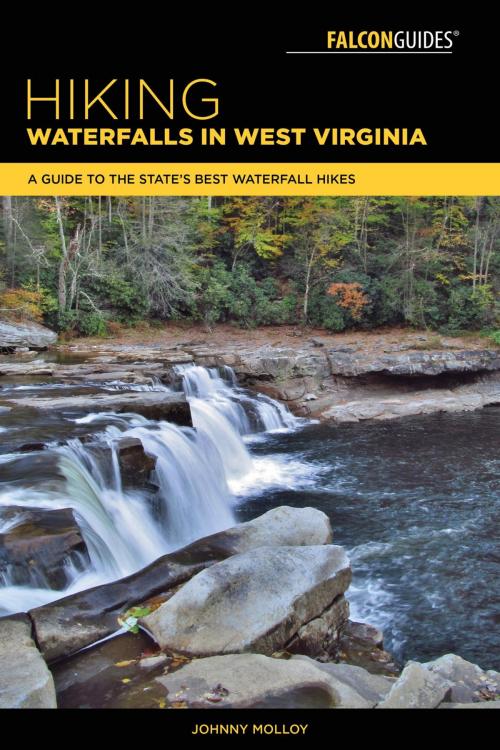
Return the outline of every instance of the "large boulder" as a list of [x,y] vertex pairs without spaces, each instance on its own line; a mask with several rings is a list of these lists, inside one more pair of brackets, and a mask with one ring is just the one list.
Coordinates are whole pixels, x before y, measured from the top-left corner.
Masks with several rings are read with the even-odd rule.
[[[262,546],[305,546],[330,544],[332,540],[332,530],[329,518],[325,513],[314,508],[297,508],[286,506],[279,506],[254,519],[205,538],[205,542],[212,550],[219,549],[223,557],[244,552]],[[199,547],[203,540],[199,540],[193,544]]]
[[455,654],[446,654],[435,660],[422,665],[427,669],[449,683],[450,687],[449,701],[463,703],[471,703],[477,701],[490,700],[494,698],[500,698],[500,673],[492,670],[487,671]]
[[350,564],[344,550],[336,545],[298,547],[260,547],[252,551],[234,556],[199,573],[170,599],[141,622],[163,649],[200,656],[251,651],[268,655],[284,647],[303,625],[319,616],[347,589],[351,579]]
[[417,662],[409,662],[393,686],[385,699],[378,704],[377,708],[436,708],[443,702],[449,693],[449,683]]
[[52,661],[68,655],[114,632],[117,628],[117,618],[131,606],[143,603],[152,598],[166,594],[205,568],[238,553],[252,549],[252,544],[259,548],[265,539],[268,544],[323,544],[331,538],[331,530],[327,517],[321,512],[311,508],[298,509],[285,507],[274,509],[254,520],[198,540],[175,552],[162,556],[145,568],[123,579],[80,592],[31,610],[38,643],[47,660]]
[[49,329],[34,322],[23,322],[23,323],[0,321],[0,350],[13,350],[19,348],[26,348],[37,350],[43,350],[54,344],[57,340],[57,334]]
[[281,660],[258,654],[234,654],[197,659],[171,674],[157,678],[156,682],[165,687],[167,700],[173,705],[191,708],[264,708],[268,709],[289,708],[369,708],[374,702],[367,700],[345,680],[339,679],[322,668],[320,664],[306,657],[300,660]]
[[46,665],[31,636],[31,624],[28,617],[22,616],[0,618],[0,708],[56,708],[56,695],[52,676]]

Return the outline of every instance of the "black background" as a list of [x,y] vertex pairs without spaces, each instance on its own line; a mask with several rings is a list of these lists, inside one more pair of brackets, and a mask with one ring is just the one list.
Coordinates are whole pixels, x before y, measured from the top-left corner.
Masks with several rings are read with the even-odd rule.
[[[1,124],[0,161],[120,162],[213,161],[250,162],[254,161],[311,162],[357,161],[498,162],[496,99],[498,88],[497,28],[489,12],[463,13],[452,8],[439,14],[422,12],[420,4],[414,17],[380,13],[331,13],[321,16],[282,9],[283,19],[294,13],[297,20],[276,22],[270,18],[269,7],[253,5],[201,14],[196,10],[184,10],[184,18],[169,21],[168,15],[153,12],[122,15],[120,27],[93,11],[76,20],[68,18],[67,30],[39,29],[34,42],[24,43],[21,35],[15,60],[4,47],[3,112]],[[191,146],[51,147],[30,146],[25,127],[141,127],[172,128],[173,133],[182,127],[353,127],[422,128],[429,145],[408,147],[321,147],[310,140],[310,145],[282,147]],[[218,83],[217,89],[203,89],[203,95],[220,97],[220,116],[200,123],[183,115],[180,105],[172,122],[153,104],[147,120],[116,121],[98,116],[98,104],[88,121],[53,120],[53,105],[33,104],[34,120],[26,121],[26,78],[33,78],[33,95],[50,95],[54,78],[81,80],[90,77],[95,93],[112,78],[145,79],[159,95],[167,90],[168,79],[174,78],[180,89],[194,77],[211,78]],[[326,33],[329,29],[458,30],[453,55],[285,55],[286,50],[326,49]]]

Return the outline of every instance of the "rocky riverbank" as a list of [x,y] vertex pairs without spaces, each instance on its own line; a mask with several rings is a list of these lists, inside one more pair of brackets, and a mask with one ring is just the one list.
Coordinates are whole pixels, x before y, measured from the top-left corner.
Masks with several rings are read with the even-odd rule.
[[[83,342],[59,347],[60,356],[87,358],[86,363],[64,364],[37,359],[19,362],[8,357],[0,358],[0,408],[65,409],[85,408],[89,411],[106,410],[113,403],[113,409],[127,411],[135,399],[134,410],[146,415],[153,413],[159,400],[165,403],[167,399],[156,394],[117,397],[85,396],[64,400],[17,398],[1,399],[2,376],[10,379],[40,377],[67,384],[92,383],[114,380],[134,384],[146,384],[159,380],[169,386],[179,384],[178,365],[194,364],[210,367],[232,367],[241,384],[284,402],[294,414],[337,423],[388,419],[439,412],[461,412],[500,404],[500,349],[486,348],[479,339],[472,342],[413,332],[335,336],[315,336],[283,334],[279,339],[263,343],[261,335],[238,333],[224,342],[220,337],[191,338],[185,335],[157,335],[153,343],[146,345],[105,342],[90,344]],[[156,403],[144,407],[145,399]]]
[[[77,594],[25,613],[0,619],[0,707],[54,707],[269,708],[404,708],[500,707],[500,673],[485,671],[451,653],[426,664],[412,662],[398,668],[383,649],[382,634],[374,628],[349,621],[348,590],[351,577],[350,563],[342,547],[332,544],[332,530],[327,516],[312,508],[279,507],[258,518],[206,538],[163,558],[131,577]],[[123,629],[113,639],[101,640],[119,629]]]

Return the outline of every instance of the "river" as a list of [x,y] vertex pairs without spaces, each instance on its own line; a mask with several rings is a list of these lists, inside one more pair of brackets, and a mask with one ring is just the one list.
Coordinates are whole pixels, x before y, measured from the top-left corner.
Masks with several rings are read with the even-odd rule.
[[[488,409],[468,414],[410,418],[391,422],[328,426],[295,419],[281,404],[239,388],[229,367],[220,372],[189,366],[179,368],[184,390],[190,402],[195,430],[147,420],[132,414],[86,414],[70,417],[39,415],[26,424],[13,412],[0,415],[0,472],[0,534],[6,534],[22,520],[24,510],[72,507],[88,549],[88,556],[74,555],[63,562],[65,579],[56,591],[43,570],[13,568],[0,556],[0,610],[4,613],[32,607],[73,592],[129,574],[159,556],[197,538],[258,515],[277,505],[315,506],[330,516],[336,542],[349,549],[355,578],[348,594],[352,618],[370,622],[383,628],[387,646],[401,662],[410,658],[425,660],[452,651],[487,668],[500,668],[498,565],[499,460],[497,449],[500,410]],[[124,489],[117,460],[117,444],[124,436],[138,438],[156,461],[154,488],[143,491]],[[31,395],[80,393],[134,388],[128,384],[110,382],[76,387],[17,379],[3,385],[4,394],[21,389]],[[49,449],[21,455],[12,446],[42,438]],[[98,447],[79,442],[91,430]],[[169,390],[166,386],[154,382],[149,388]]]

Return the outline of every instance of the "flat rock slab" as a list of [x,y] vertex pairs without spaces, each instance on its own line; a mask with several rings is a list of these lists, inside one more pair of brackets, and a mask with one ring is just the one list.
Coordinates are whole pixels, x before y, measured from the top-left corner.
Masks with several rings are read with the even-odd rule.
[[347,589],[351,579],[351,571],[349,561],[343,548],[331,545],[296,547],[260,547],[252,551],[234,556],[203,571],[193,578],[167,602],[154,612],[143,619],[142,623],[162,648],[191,655],[205,656],[250,651],[266,654],[271,654],[285,645],[302,625],[319,616],[333,601]]
[[371,704],[344,682],[337,680],[320,667],[318,663],[306,658],[302,660],[281,660],[258,654],[234,654],[194,660],[174,673],[156,678],[156,682],[165,688],[167,702],[190,708],[263,708],[269,709],[286,708],[368,708]]
[[483,370],[500,370],[500,354],[491,348],[482,350],[465,350],[453,352],[440,350],[431,352],[417,351],[402,354],[396,353],[383,356],[370,357],[363,352],[356,354],[346,353],[331,349],[328,354],[328,358],[331,370],[331,374],[351,377],[369,373],[377,372],[400,376],[429,376],[444,373],[454,373],[475,372]]
[[37,648],[31,636],[31,624],[28,617],[22,616],[14,616],[0,619],[0,708],[57,708],[56,695],[53,678],[43,658]]
[[458,386],[452,390],[444,389],[429,389],[404,393],[396,393],[388,397],[370,396],[335,404],[324,409],[322,413],[323,418],[339,423],[354,422],[369,420],[388,420],[404,417],[430,414],[442,412],[453,413],[476,410],[489,405],[500,403],[500,380],[497,373],[489,376],[484,376],[478,383]]
[[386,698],[378,704],[377,708],[436,708],[443,702],[449,693],[449,683],[417,662],[409,662],[398,679],[392,687]]
[[[326,663],[314,662],[316,668],[321,670],[333,680],[338,683],[342,683],[353,690],[373,707],[387,696],[391,689],[394,683],[394,679],[390,679],[379,675],[373,675],[363,668],[347,664]],[[301,655],[292,657],[293,661],[310,662],[313,661],[305,656]],[[345,699],[347,703],[349,700],[346,693]]]
[[139,414],[149,419],[170,421],[181,426],[192,426],[191,414],[189,404],[183,394],[171,394],[163,392],[134,392],[132,393],[104,394],[94,394],[87,396],[75,396],[52,398],[32,398],[6,399],[3,403],[18,408],[33,409],[45,411],[59,411],[73,413],[112,412],[121,413],[127,412]]

